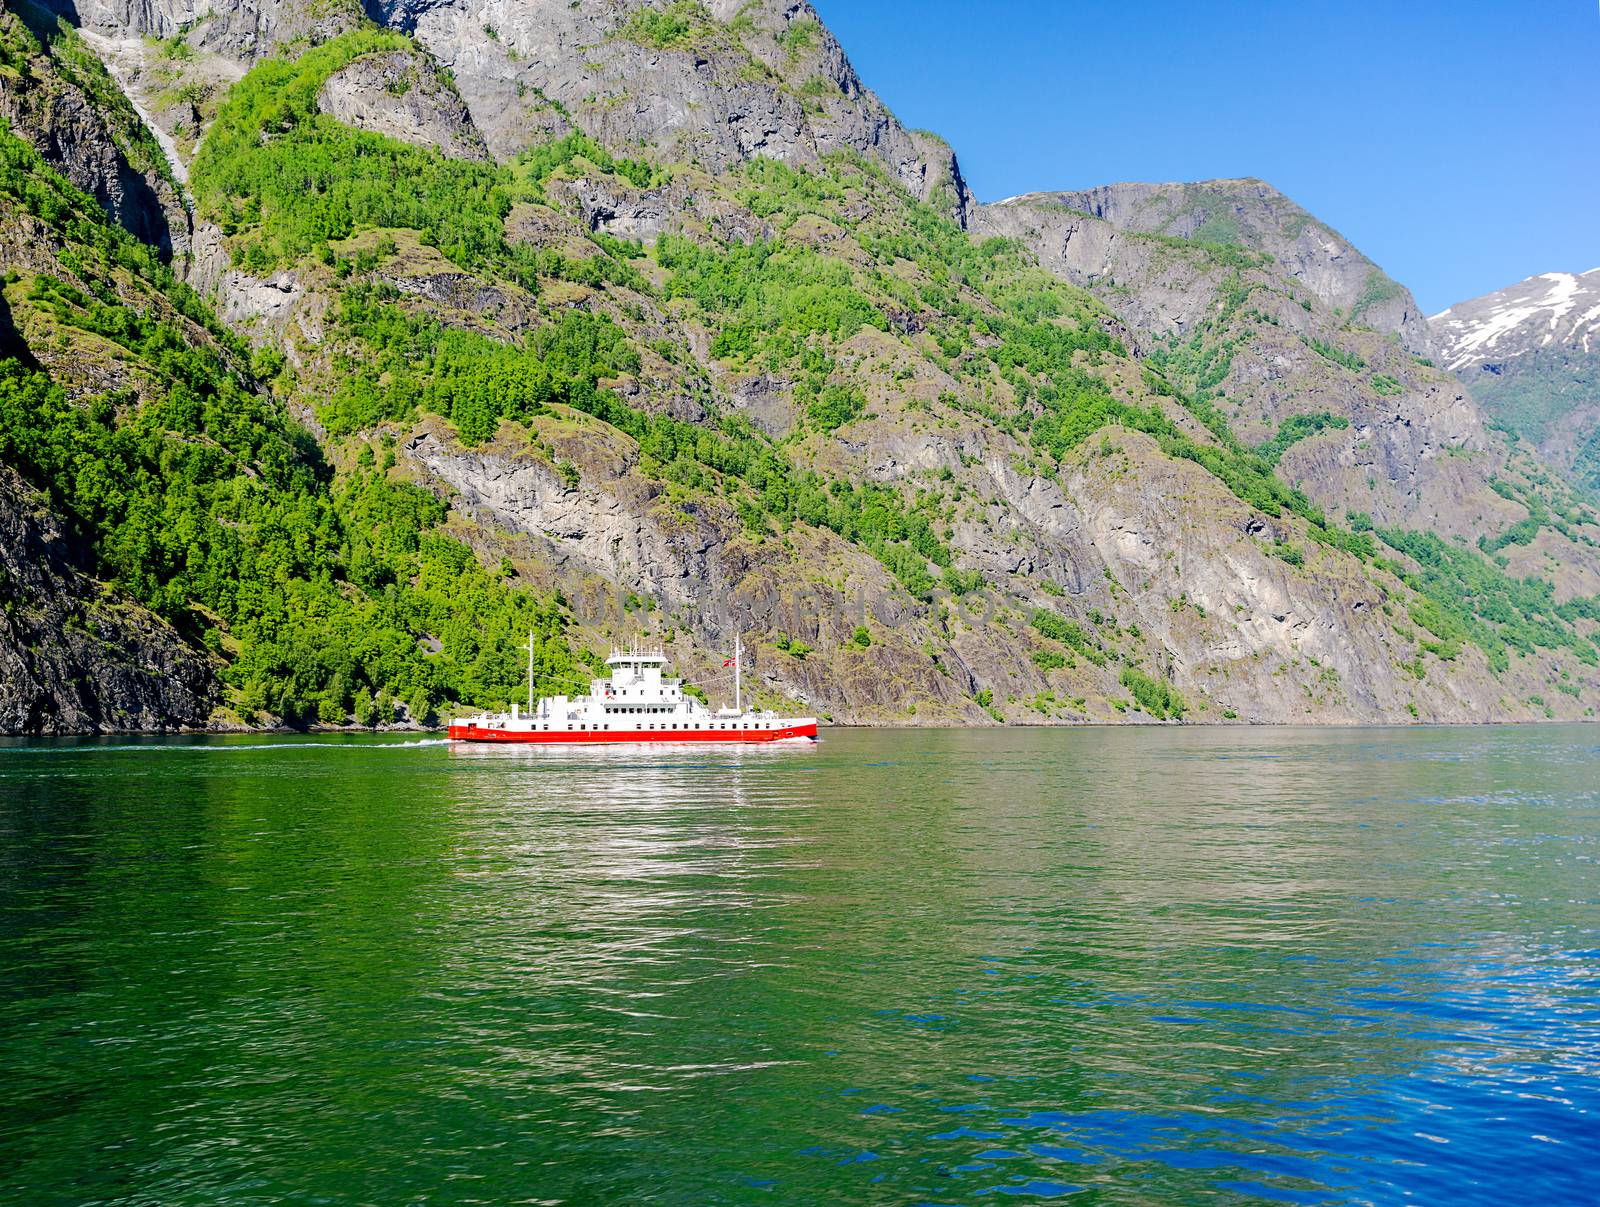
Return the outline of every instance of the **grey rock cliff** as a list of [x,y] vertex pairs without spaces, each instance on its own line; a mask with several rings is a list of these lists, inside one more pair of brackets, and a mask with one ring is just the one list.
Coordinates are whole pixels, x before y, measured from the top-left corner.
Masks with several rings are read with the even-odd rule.
[[89,53],[80,45],[64,55],[61,44],[73,35],[60,33],[42,10],[30,8],[0,15],[10,41],[19,46],[36,37],[39,50],[18,63],[16,72],[0,72],[0,114],[54,169],[95,198],[130,234],[168,254],[188,244],[190,221],[187,209],[156,142],[134,110]]
[[488,160],[488,151],[459,95],[430,57],[402,52],[364,55],[329,77],[319,95],[319,107],[327,114],[348,125],[407,142],[434,147],[450,157]]
[[[367,0],[367,17],[412,36],[449,71],[489,150],[500,160],[576,127],[617,149],[645,147],[663,158],[695,161],[716,172],[759,155],[809,165],[832,151],[850,149],[876,159],[911,191],[965,221],[971,198],[953,151],[935,136],[908,131],[858,77],[841,46],[805,0],[712,0],[691,36],[662,47],[636,41],[631,22],[644,9],[664,6],[627,0]],[[321,39],[358,23],[353,11],[302,0],[244,0],[214,5],[194,0],[50,0],[70,20],[111,37],[185,35],[193,46],[246,63],[295,38]],[[352,79],[328,102],[392,134],[417,113],[383,101],[372,79]]]
[[239,60],[252,60],[270,52],[276,46],[300,37],[315,41],[360,24],[360,9],[353,5],[323,3],[318,0],[233,0],[229,3],[211,3],[206,0],[40,0],[43,5],[76,25],[113,38],[142,37],[165,39],[187,34],[193,46]]
[[1397,332],[1408,351],[1425,356],[1432,352],[1432,335],[1427,321],[1412,296],[1348,241],[1262,180],[1243,179],[1181,184],[1121,183],[1086,190],[1030,194],[999,204],[1000,211],[1014,205],[1063,211],[1099,220],[1114,230],[1253,249],[1271,256],[1279,272],[1302,284],[1315,298],[1376,330]]
[[0,464],[0,733],[40,735],[172,730],[205,726],[220,693],[211,659],[187,645],[173,629],[145,609],[116,598],[83,572],[80,552],[44,500],[8,468]]
[[711,19],[681,42],[662,47],[632,40],[630,20],[648,5],[626,0],[572,5],[565,0],[448,0],[378,0],[372,7],[376,19],[408,32],[450,69],[492,151],[502,159],[571,124],[617,148],[649,146],[667,158],[691,159],[715,171],[757,156],[808,164],[835,149],[851,149],[875,157],[916,194],[964,215],[969,198],[950,148],[907,132],[876,96],[863,86],[836,39],[820,22],[811,6],[798,0],[717,0],[706,9]]
[[[1264,444],[1292,417],[1326,412],[1349,425],[1297,443],[1282,455],[1280,474],[1333,514],[1361,512],[1380,524],[1426,529],[1468,541],[1505,531],[1528,514],[1490,485],[1508,466],[1513,452],[1459,380],[1425,363],[1433,342],[1411,296],[1350,244],[1264,183],[1248,180],[1185,185],[1114,185],[1080,192],[1032,194],[974,210],[975,231],[1020,240],[1038,254],[1042,267],[1095,294],[1127,324],[1140,355],[1175,351],[1180,361],[1215,364],[1223,375],[1208,388],[1214,406],[1246,443]],[[1581,538],[1538,572],[1553,575],[1563,594],[1588,593],[1600,584],[1600,556]]]

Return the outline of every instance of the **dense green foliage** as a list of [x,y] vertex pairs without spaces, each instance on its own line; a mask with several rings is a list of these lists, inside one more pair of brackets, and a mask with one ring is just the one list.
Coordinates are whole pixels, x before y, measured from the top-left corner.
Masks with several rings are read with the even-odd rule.
[[1327,360],[1353,372],[1360,372],[1366,369],[1367,363],[1364,359],[1329,342],[1315,337],[1305,336],[1303,338],[1308,347]]
[[692,46],[696,35],[705,30],[711,23],[711,19],[703,5],[694,0],[673,0],[663,8],[643,8],[634,13],[616,34],[618,38],[656,49],[667,50],[685,50]]
[[1276,467],[1285,452],[1296,444],[1325,430],[1347,430],[1350,425],[1348,419],[1325,411],[1293,415],[1283,421],[1273,439],[1259,446],[1255,452],[1269,465]]
[[719,249],[667,234],[657,242],[656,260],[672,274],[664,290],[665,299],[692,298],[704,313],[720,320],[713,355],[725,358],[747,358],[765,353],[772,368],[798,357],[814,336],[848,339],[864,326],[886,327],[885,315],[855,287],[849,265],[811,249],[778,241],[760,241]]
[[1181,720],[1186,710],[1186,705],[1182,696],[1165,680],[1155,678],[1133,667],[1126,667],[1120,674],[1119,681],[1132,695],[1138,706],[1153,718],[1163,720]]
[[428,493],[392,482],[370,449],[359,471],[336,480],[311,438],[241,374],[241,352],[231,341],[184,322],[205,310],[144,247],[104,220],[95,204],[45,167],[25,143],[0,135],[0,198],[48,222],[63,243],[56,260],[89,288],[58,277],[37,276],[17,300],[88,340],[106,340],[146,386],[74,401],[44,373],[11,360],[0,362],[0,458],[40,486],[93,550],[99,573],[228,660],[224,676],[239,707],[301,721],[343,721],[360,700],[370,701],[374,718],[401,700],[415,719],[450,701],[497,703],[514,695],[523,664],[514,647],[537,631],[540,673],[560,678],[573,670],[559,613],[486,572],[467,547],[440,534],[445,506]]
[[[555,611],[494,581],[466,547],[437,533],[445,508],[431,494],[391,482],[376,469],[348,477],[331,489],[308,438],[288,426],[272,407],[205,362],[210,359],[159,328],[142,334],[139,349],[172,375],[162,396],[141,406],[128,397],[105,397],[75,406],[42,374],[0,361],[0,456],[49,491],[59,509],[92,541],[101,574],[219,652],[236,642],[225,676],[245,711],[264,710],[290,720],[344,722],[359,692],[406,702],[413,718],[424,718],[445,701],[505,701],[516,694],[519,637],[538,631],[542,674],[565,675],[573,668]],[[438,654],[425,656],[418,639],[437,641]]]
[[1464,642],[1470,641],[1482,648],[1497,671],[1507,668],[1511,651],[1527,655],[1538,649],[1566,649],[1591,666],[1600,662],[1595,646],[1573,628],[1569,620],[1582,612],[1557,606],[1552,585],[1541,579],[1518,579],[1507,575],[1470,548],[1457,547],[1433,534],[1380,528],[1379,533],[1385,543],[1417,564],[1415,571],[1393,562],[1389,567],[1421,597],[1411,607],[1412,619],[1436,638],[1426,646],[1442,657],[1453,658]]
[[1107,661],[1106,654],[1096,641],[1077,622],[1068,620],[1056,613],[1045,609],[1038,609],[1032,614],[1031,625],[1043,636],[1066,646],[1098,666],[1105,666]]
[[363,30],[342,35],[293,59],[273,58],[259,63],[230,92],[196,158],[192,180],[200,210],[236,239],[234,258],[246,270],[258,273],[312,252],[331,256],[327,246],[363,228],[402,228],[418,231],[423,240],[460,265],[491,264],[528,284],[536,274],[531,249],[507,242],[503,222],[518,192],[512,172],[489,164],[447,158],[433,151],[344,125],[318,111],[317,94],[328,77],[364,54],[412,50],[410,39],[387,31]]
[[624,178],[638,188],[656,187],[671,178],[665,169],[642,160],[614,156],[598,142],[577,130],[562,138],[530,148],[517,159],[517,176],[530,197],[543,199],[545,186],[554,175],[567,168],[586,165],[602,174]]
[[389,286],[358,284],[344,290],[336,317],[342,329],[359,339],[359,351],[341,361],[341,386],[321,411],[324,423],[336,435],[362,431],[385,421],[406,421],[421,408],[453,420],[466,443],[479,444],[493,436],[501,419],[527,421],[559,402],[593,413],[604,411],[597,384],[601,378],[639,370],[639,357],[613,322],[576,311],[565,312],[558,321],[533,333],[524,345],[501,343],[474,332],[447,328],[436,320],[407,313],[397,303],[398,293]]
[[978,580],[954,569],[952,553],[933,531],[932,499],[909,508],[898,493],[885,486],[831,481],[797,468],[783,449],[732,419],[711,428],[636,409],[599,384],[602,378],[638,369],[638,357],[611,319],[570,310],[517,347],[477,333],[446,329],[434,320],[409,315],[398,306],[392,291],[354,285],[345,292],[338,318],[360,350],[341,363],[346,382],[322,413],[331,431],[354,432],[387,420],[408,420],[420,408],[451,419],[466,442],[478,443],[493,435],[502,418],[527,423],[556,406],[568,406],[608,423],[636,440],[642,453],[640,469],[677,485],[728,494],[755,532],[796,522],[827,528],[871,551],[916,595],[928,597],[939,582],[958,592],[975,589]]

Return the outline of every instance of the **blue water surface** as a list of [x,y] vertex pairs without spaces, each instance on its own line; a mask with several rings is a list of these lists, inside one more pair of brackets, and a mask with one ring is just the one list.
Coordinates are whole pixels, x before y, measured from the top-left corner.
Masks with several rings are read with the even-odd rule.
[[815,750],[473,750],[415,741],[273,738],[0,745],[0,1201],[8,1204],[1005,1203],[1569,1204],[1600,1201],[1600,743],[1589,726],[1386,731],[1196,729],[902,733],[834,731]]

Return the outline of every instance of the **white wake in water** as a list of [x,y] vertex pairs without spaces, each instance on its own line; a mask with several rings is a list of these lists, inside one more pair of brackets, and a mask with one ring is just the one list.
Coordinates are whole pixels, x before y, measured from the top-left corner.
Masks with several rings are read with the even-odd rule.
[[429,738],[390,743],[347,743],[336,741],[294,741],[229,744],[211,744],[152,741],[145,743],[4,747],[0,745],[0,756],[7,754],[82,754],[137,751],[149,752],[214,753],[246,753],[291,749],[306,749],[375,752],[397,751],[451,745],[449,738]]

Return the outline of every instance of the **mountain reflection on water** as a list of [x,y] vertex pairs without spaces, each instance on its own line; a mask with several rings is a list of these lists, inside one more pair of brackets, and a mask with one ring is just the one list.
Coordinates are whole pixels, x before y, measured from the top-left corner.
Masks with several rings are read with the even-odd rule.
[[818,748],[486,750],[379,740],[235,739],[0,746],[0,1202],[38,1203],[984,1203],[998,1195],[1104,1203],[1589,1202],[1600,1111],[1600,735],[1586,727],[1514,729],[831,732]]

